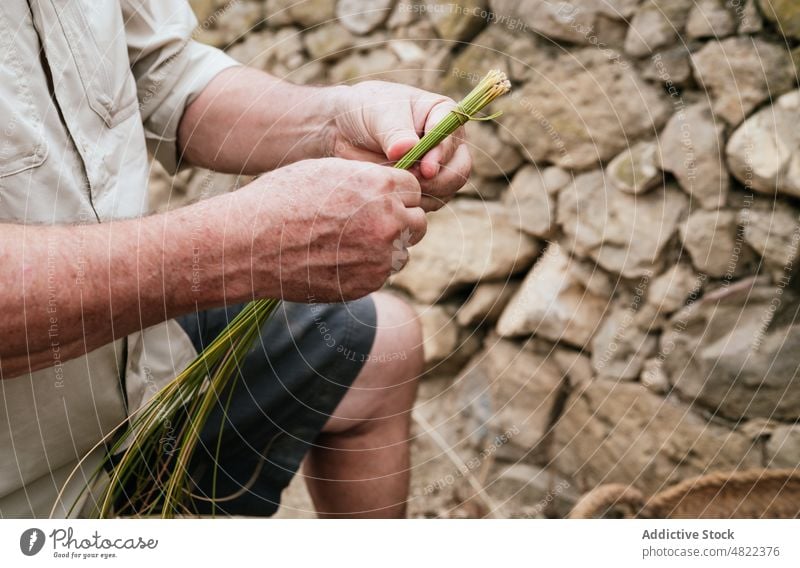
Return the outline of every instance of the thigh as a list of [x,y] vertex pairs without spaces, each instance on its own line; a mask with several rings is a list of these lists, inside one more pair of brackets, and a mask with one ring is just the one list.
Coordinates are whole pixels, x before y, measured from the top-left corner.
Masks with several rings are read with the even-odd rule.
[[[243,362],[236,383],[220,396],[220,401],[201,433],[200,442],[190,469],[197,493],[206,498],[217,497],[216,513],[221,514],[268,516],[277,510],[282,492],[296,472],[303,458],[361,370],[363,360],[353,354],[369,353],[375,336],[376,313],[373,300],[368,297],[357,301],[343,304],[283,304],[264,326],[256,343]],[[199,351],[213,340],[242,307],[209,310],[180,318],[179,322]],[[193,503],[200,514],[209,512],[212,505],[201,498]]]

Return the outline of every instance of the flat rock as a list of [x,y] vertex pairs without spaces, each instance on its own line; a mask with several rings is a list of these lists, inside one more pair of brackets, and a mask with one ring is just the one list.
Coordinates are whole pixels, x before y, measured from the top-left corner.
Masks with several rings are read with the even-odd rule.
[[588,291],[586,286],[571,271],[571,260],[564,249],[556,243],[550,243],[546,251],[523,281],[519,290],[504,311],[497,324],[497,333],[504,337],[509,337],[534,334],[552,341],[561,341],[577,347],[587,347],[605,314],[608,299]]
[[793,293],[753,278],[749,278],[711,292],[674,315],[670,326],[661,337],[660,350],[670,382],[681,396],[697,405],[731,419],[750,418],[768,418],[776,420],[793,420],[800,417],[800,380],[796,372],[800,362],[800,326],[792,324],[798,303]]
[[553,410],[566,375],[552,357],[552,346],[533,343],[524,344],[495,338],[488,341],[485,349],[473,357],[463,373],[455,380],[454,387],[459,395],[461,413],[468,421],[470,433],[484,432],[477,439],[485,439],[503,432],[510,432],[508,443],[517,449],[519,454],[523,455],[535,450],[542,441],[549,428]]
[[519,288],[519,281],[507,281],[502,282],[487,282],[478,285],[459,309],[457,315],[457,320],[460,325],[467,327],[485,324],[494,324]]
[[668,118],[669,108],[662,90],[641,80],[629,65],[622,65],[596,49],[585,49],[558,56],[555,60],[545,60],[538,66],[536,78],[495,103],[494,108],[504,111],[505,115],[501,119],[509,135],[503,138],[510,143],[520,144],[534,162],[547,161],[564,168],[585,169],[614,157],[635,141],[645,137],[652,138]]
[[764,30],[764,24],[760,10],[757,5],[758,0],[746,0],[742,10],[735,10],[739,24],[737,31],[741,35],[750,34],[756,34]]
[[555,457],[555,466],[558,471],[573,478],[584,492],[600,484],[617,483],[631,485],[648,494],[656,493],[671,484],[705,473],[760,466],[760,451],[745,436],[705,421],[686,406],[670,398],[664,399],[638,384],[597,379],[575,390],[566,401],[565,409],[555,428],[554,445],[559,449]]
[[683,243],[696,269],[714,278],[724,278],[729,281],[736,276],[743,274],[751,267],[754,257],[740,233],[737,211],[724,209],[712,211],[699,210],[691,214],[680,230]]
[[780,425],[773,430],[766,445],[766,457],[769,468],[796,468],[800,454],[800,426],[792,425]]
[[535,75],[541,63],[552,57],[553,48],[541,44],[531,35],[518,30],[510,30],[500,25],[489,25],[474,38],[457,55],[450,66],[447,76],[438,78],[437,90],[459,100],[475,86],[489,69],[499,69],[507,74],[516,88],[517,83]]
[[691,0],[644,0],[636,10],[631,21],[625,44],[625,52],[635,57],[643,57],[654,53],[677,42],[683,30],[688,18],[690,9],[695,2]]
[[388,48],[378,48],[365,53],[354,53],[338,61],[329,69],[329,79],[335,83],[351,83],[360,81],[377,79],[388,80],[398,69],[399,61],[395,54]]
[[636,309],[632,306],[616,309],[605,319],[592,340],[591,358],[593,367],[598,377],[616,380],[634,380],[638,378],[645,362],[655,352],[658,342],[656,336],[640,329],[635,323]]
[[519,232],[509,221],[507,212],[499,203],[457,199],[450,205],[428,216],[428,231],[426,237],[417,245],[410,250],[410,261],[406,267],[392,278],[392,282],[425,303],[433,303],[449,292],[480,281],[503,279],[530,266],[540,250],[539,242]]
[[504,177],[514,172],[523,163],[523,157],[515,146],[504,143],[498,136],[495,125],[481,122],[469,122],[466,126],[467,136],[473,163],[473,170],[477,175],[487,178]]
[[743,208],[740,212],[739,221],[744,230],[744,237],[749,246],[762,256],[765,266],[779,275],[778,279],[786,273],[791,273],[798,256],[798,241],[800,237],[800,209],[782,200],[756,199],[750,207]]
[[345,28],[358,35],[365,35],[373,31],[386,21],[391,13],[396,0],[338,0],[336,7],[336,13],[337,21]]
[[347,54],[347,51],[355,45],[355,40],[352,34],[346,29],[336,23],[328,23],[307,31],[303,36],[303,40],[306,48],[309,54],[312,59],[329,60],[337,59]]
[[455,320],[456,307],[451,305],[416,305],[415,309],[419,315],[419,321],[422,328],[424,357],[426,369],[426,378],[434,374],[447,374],[451,375],[459,370],[480,347],[480,337],[461,329]]
[[645,274],[656,272],[661,262],[661,252],[674,234],[686,212],[688,199],[673,183],[644,194],[635,196],[621,192],[608,182],[602,171],[595,171],[577,176],[573,182],[559,192],[557,211],[558,222],[567,237],[569,245],[579,255],[592,257],[601,267],[629,278],[638,278]]
[[698,294],[703,283],[701,278],[685,263],[680,263],[674,265],[653,279],[647,290],[646,303],[651,306],[657,315],[664,315],[673,313],[683,307],[692,293]]
[[534,32],[556,40],[585,45],[600,44],[608,45],[618,38],[619,30],[624,30],[623,20],[632,16],[638,0],[583,0],[580,5],[564,2],[552,2],[548,0],[528,0],[521,2],[517,0],[490,0],[491,9],[506,26],[518,26],[522,24]]
[[724,137],[725,124],[715,118],[709,106],[705,103],[699,103],[680,110],[670,119],[660,137],[660,149],[659,156],[662,169],[674,174],[682,189],[692,197],[693,204],[708,209],[714,209],[723,205],[726,201],[730,186],[730,177],[724,165]]
[[692,58],[696,80],[709,91],[712,100],[714,113],[732,125],[738,125],[759,105],[764,102],[771,96],[777,96],[791,90],[795,83],[796,70],[791,57],[786,47],[766,42],[760,38],[732,37],[720,41],[716,40],[709,41],[703,48],[693,54]]
[[526,233],[542,238],[550,238],[555,230],[555,209],[558,190],[571,181],[571,176],[559,168],[548,168],[542,171],[532,165],[526,165],[516,173],[512,180],[508,190],[503,197],[503,203],[509,211],[513,223]]
[[440,37],[445,40],[462,42],[466,42],[473,38],[486,24],[486,20],[481,17],[481,13],[487,13],[487,0],[467,0],[457,4],[444,0],[434,0],[426,5],[429,6],[428,15]]
[[697,0],[692,7],[686,25],[686,37],[690,39],[713,38],[722,38],[736,33],[738,24],[734,14],[727,4],[727,0]]
[[776,191],[788,195],[796,197],[800,196],[800,131],[795,127],[800,113],[800,91],[793,91],[779,98],[775,105],[760,110],[743,123],[732,135],[726,148],[728,164],[733,175],[749,188],[773,196]]
[[690,87],[693,80],[692,66],[690,59],[690,51],[687,46],[682,45],[661,51],[648,58],[641,61],[640,66],[642,75],[646,80],[662,82],[669,93],[674,97],[680,96],[679,88],[685,88]]

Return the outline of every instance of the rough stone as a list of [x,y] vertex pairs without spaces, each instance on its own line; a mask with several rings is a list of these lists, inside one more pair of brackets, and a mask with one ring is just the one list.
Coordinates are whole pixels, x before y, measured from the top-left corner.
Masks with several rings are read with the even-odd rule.
[[793,420],[800,417],[800,378],[796,372],[800,362],[800,326],[794,325],[792,319],[798,308],[798,302],[791,290],[768,284],[759,279],[748,278],[705,294],[702,298],[675,314],[670,327],[661,337],[660,353],[664,361],[664,368],[676,390],[686,399],[728,418],[768,418],[778,420]]
[[693,80],[692,68],[689,49],[684,45],[659,52],[648,58],[643,60],[641,65],[642,75],[645,79],[652,81],[658,81],[664,84],[670,94],[674,97],[678,97],[682,93],[677,89],[690,87]]
[[223,9],[227,5],[230,0],[189,0],[189,3],[199,23],[206,21],[216,12]]
[[334,22],[311,29],[303,35],[304,44],[311,58],[323,60],[341,58],[356,43],[351,33]]
[[634,380],[638,378],[645,360],[655,352],[657,345],[657,338],[636,326],[634,321],[636,313],[632,305],[627,308],[614,310],[604,321],[593,338],[592,345],[592,365],[598,377],[616,380]]
[[519,290],[506,308],[498,321],[497,332],[504,337],[534,334],[552,341],[561,341],[577,347],[587,347],[602,320],[607,306],[607,299],[590,292],[571,272],[571,260],[565,251],[556,243],[550,243],[542,257],[524,279]]
[[663,175],[657,166],[658,148],[657,144],[653,142],[641,142],[624,151],[612,160],[608,166],[606,171],[612,183],[618,190],[631,194],[637,194],[644,193],[656,187],[663,182]]
[[329,71],[329,78],[336,83],[351,83],[365,80],[386,79],[398,68],[398,58],[388,48],[378,48],[365,53],[355,53],[342,59],[332,66]]
[[[478,177],[473,172],[464,187],[458,191],[459,196],[478,198],[482,200],[498,200],[503,196],[507,189],[509,184],[505,179],[501,178],[487,179]],[[513,221],[516,218],[512,210],[509,214]]]
[[742,8],[735,11],[739,25],[737,31],[740,35],[755,34],[763,31],[764,25],[760,11],[757,5],[757,0],[746,0]]
[[800,196],[800,131],[795,127],[800,113],[800,91],[793,91],[779,98],[775,105],[762,109],[747,120],[734,132],[729,141],[726,149],[729,166],[733,175],[749,188],[773,196],[776,191],[795,197]]
[[708,90],[713,101],[713,111],[731,125],[738,125],[760,104],[772,96],[780,95],[791,89],[795,85],[796,70],[790,54],[785,47],[770,43],[759,38],[733,37],[719,41],[710,41],[701,49],[693,54],[692,58],[696,80]]
[[474,333],[469,333],[458,325],[455,318],[456,307],[452,305],[415,305],[422,329],[424,358],[426,366],[426,377],[437,374],[451,375],[459,370],[480,347],[480,337]]
[[559,192],[557,211],[558,222],[567,237],[569,246],[581,256],[589,256],[605,269],[622,275],[627,278],[637,278],[647,273],[655,272],[661,262],[661,252],[672,237],[685,213],[688,201],[685,195],[671,183],[643,195],[631,195],[620,192],[608,182],[601,171],[578,175],[573,182]]
[[502,339],[490,338],[485,349],[475,356],[455,382],[454,387],[459,394],[461,412],[468,417],[471,425],[469,429],[477,440],[485,440],[504,432],[511,432],[508,443],[524,455],[534,450],[542,441],[549,428],[553,410],[565,377],[560,368],[549,355],[553,349],[549,345],[530,342],[526,345]]
[[495,103],[495,109],[504,111],[503,123],[508,129],[507,142],[520,144],[533,161],[549,161],[566,168],[585,169],[601,161],[609,160],[627,147],[630,143],[646,136],[653,137],[669,116],[669,108],[660,90],[654,86],[641,80],[628,65],[620,65],[596,49],[585,49],[541,63],[538,77]]
[[654,53],[677,42],[688,18],[690,9],[695,2],[692,0],[645,0],[637,9],[632,19],[625,43],[625,52],[635,57],[643,57]]
[[470,150],[473,162],[473,170],[477,175],[488,178],[503,177],[514,172],[522,163],[523,159],[516,147],[505,143],[498,138],[495,125],[479,122],[469,122],[466,126],[468,140],[470,145]]
[[560,41],[586,45],[611,44],[616,37],[616,31],[624,26],[610,26],[611,23],[620,24],[632,15],[638,0],[584,0],[578,5],[566,2],[551,2],[547,0],[527,0],[523,3],[516,0],[490,0],[490,6],[499,23],[507,27],[519,27],[523,25],[535,32]]
[[486,22],[479,14],[486,13],[487,5],[486,0],[467,0],[457,4],[444,0],[434,0],[428,4],[429,8],[428,14],[439,36],[444,40],[460,42],[467,42],[471,39],[485,26]]
[[505,209],[498,203],[460,199],[428,216],[428,230],[426,238],[410,250],[410,261],[406,267],[393,277],[393,283],[408,291],[416,298],[427,303],[433,303],[442,296],[465,285],[483,280],[502,279],[529,267],[540,250],[540,246],[537,241],[521,233],[509,223]]
[[479,284],[457,312],[457,322],[464,327],[495,323],[510,300],[519,288],[519,281],[505,281],[503,282],[490,282]]
[[601,297],[607,297],[619,284],[619,278],[615,275],[607,273],[595,263],[590,260],[574,257],[570,266],[570,273],[587,291]]
[[306,28],[309,28],[333,20],[335,16],[336,0],[282,0],[282,3],[289,4],[288,12],[293,21]]
[[565,518],[580,496],[568,481],[554,474],[552,469],[514,461],[510,463],[504,462],[496,464],[497,473],[487,478],[487,487],[495,503],[499,503],[499,513],[502,518]]
[[726,4],[728,0],[699,0],[692,6],[686,26],[686,36],[690,39],[711,38],[721,38],[736,33],[738,23],[732,12]]
[[395,0],[338,0],[336,11],[337,21],[345,28],[358,35],[365,35],[373,31],[387,20],[394,7]]
[[768,467],[773,468],[796,468],[800,457],[800,426],[796,425],[780,425],[774,429],[766,445],[766,458]]
[[526,233],[542,238],[550,238],[555,230],[555,216],[556,194],[558,190],[569,182],[571,178],[567,173],[558,168],[551,168],[541,171],[532,165],[526,165],[516,173],[510,184],[509,189],[503,197],[503,202],[510,214],[513,223]]
[[561,347],[553,351],[552,359],[560,366],[563,375],[568,377],[570,385],[576,385],[591,382],[594,378],[594,373],[590,359],[585,353]]
[[265,0],[265,22],[269,28],[278,28],[295,23],[291,15],[290,10],[291,6],[297,3],[297,0]]
[[745,436],[705,421],[687,407],[671,399],[664,399],[638,384],[598,379],[584,385],[571,394],[555,429],[554,445],[559,448],[554,461],[557,470],[573,478],[584,491],[599,484],[614,483],[631,484],[645,493],[653,494],[678,481],[717,470],[742,469],[761,466],[759,451]]
[[729,280],[746,272],[753,260],[753,254],[744,241],[738,222],[737,212],[731,210],[699,211],[693,212],[680,229],[682,241],[692,260],[693,265],[700,271],[710,276]]
[[726,201],[730,185],[730,177],[724,165],[724,125],[714,117],[707,103],[698,103],[678,112],[671,118],[660,137],[660,150],[659,155],[661,168],[674,174],[682,189],[703,208],[712,209],[722,206]]
[[428,54],[417,44],[411,41],[394,39],[389,42],[389,47],[402,63],[406,64],[411,63],[422,63],[428,60],[429,58]]
[[390,29],[395,29],[405,27],[413,24],[418,17],[419,5],[415,0],[399,0],[396,3],[392,12],[386,22],[386,27]]
[[660,395],[666,394],[670,388],[669,380],[663,369],[663,365],[658,358],[649,359],[644,363],[640,379],[641,384],[651,391]]
[[652,306],[657,315],[671,314],[683,307],[690,296],[693,292],[697,293],[702,285],[701,281],[690,267],[683,263],[679,263],[672,266],[662,274],[654,278],[647,289],[646,303]]
[[198,18],[199,23],[194,35],[197,40],[218,47],[224,47],[234,43],[244,37],[263,21],[264,11],[260,4],[247,2],[231,2],[221,6],[204,18]]
[[798,242],[800,238],[800,210],[786,202],[761,199],[756,199],[751,207],[744,208],[740,211],[739,222],[743,227],[745,240],[763,259],[766,268],[775,272],[781,277],[785,271],[791,273],[794,265],[798,258]]
[[800,5],[794,0],[758,0],[762,12],[766,18],[775,24],[780,33],[791,38],[800,39]]
[[454,310],[441,305],[432,306],[416,306],[423,335],[423,348],[426,365],[429,367],[446,360],[459,347],[459,329],[454,323]]
[[260,32],[248,34],[243,41],[232,46],[225,52],[242,64],[259,69],[268,70],[276,64],[274,53],[269,46],[274,44],[274,34],[273,30],[268,30]]
[[524,79],[543,62],[550,58],[551,48],[537,44],[530,35],[512,31],[496,25],[490,25],[476,36],[454,59],[448,75],[439,80],[438,89],[457,100],[470,91],[480,80],[487,69],[498,69],[508,74],[512,81],[516,82]]

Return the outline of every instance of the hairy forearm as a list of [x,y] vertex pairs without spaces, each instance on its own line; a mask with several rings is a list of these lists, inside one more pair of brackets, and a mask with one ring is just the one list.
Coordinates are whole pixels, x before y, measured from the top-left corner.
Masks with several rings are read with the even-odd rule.
[[223,196],[173,212],[139,219],[110,222],[97,225],[49,226],[0,224],[0,262],[4,268],[4,284],[0,291],[0,338],[0,377],[9,378],[53,365],[52,349],[57,346],[62,360],[76,357],[133,332],[195,309],[248,299],[252,294],[250,240],[225,233],[223,219],[241,213],[229,210],[236,205],[231,196]]
[[294,85],[257,70],[244,67],[236,67],[220,73],[187,108],[180,123],[178,141],[184,160],[190,164],[228,173],[258,174],[302,159],[322,157],[332,154],[334,137],[333,123],[344,87],[311,87]]

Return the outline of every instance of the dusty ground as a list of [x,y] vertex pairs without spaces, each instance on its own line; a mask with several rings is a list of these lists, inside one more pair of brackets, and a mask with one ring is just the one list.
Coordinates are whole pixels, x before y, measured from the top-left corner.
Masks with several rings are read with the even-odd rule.
[[[450,378],[432,378],[423,380],[414,414],[411,455],[412,462],[411,485],[408,504],[408,517],[413,518],[493,517],[498,518],[522,517],[535,518],[564,516],[576,499],[574,490],[541,468],[527,463],[504,460],[500,451],[488,458],[478,461],[479,451],[470,449],[461,432],[461,422],[454,408]],[[281,507],[275,518],[314,518],[313,505],[302,478],[298,474],[284,493]]]

